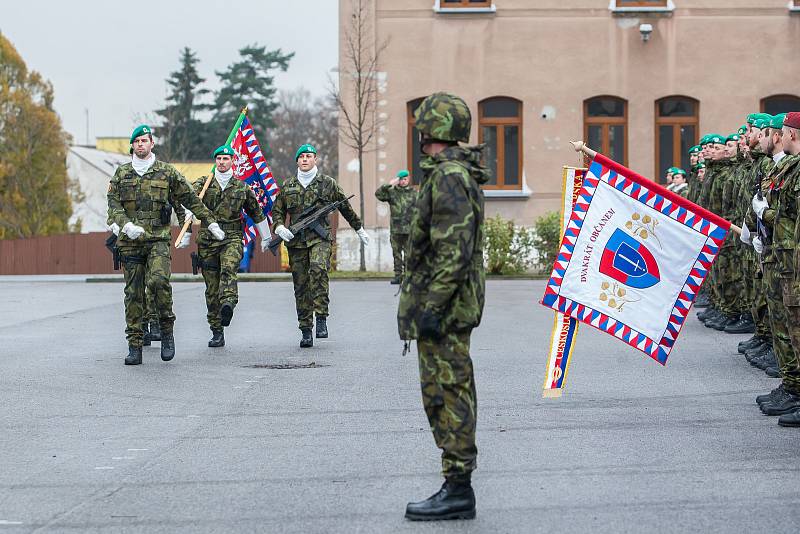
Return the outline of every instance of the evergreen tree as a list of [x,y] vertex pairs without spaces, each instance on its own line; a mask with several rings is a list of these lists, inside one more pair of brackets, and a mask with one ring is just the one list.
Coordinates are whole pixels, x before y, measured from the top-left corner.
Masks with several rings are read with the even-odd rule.
[[71,195],[80,195],[77,186],[69,180],[66,167],[66,154],[69,138],[62,128],[60,120],[53,108],[53,87],[35,71],[30,71],[10,41],[0,34],[0,239],[22,238],[60,233],[68,231],[68,220],[72,212]]
[[198,58],[190,48],[186,47],[180,51],[180,69],[171,73],[166,81],[169,87],[170,93],[166,100],[166,107],[155,112],[164,120],[158,130],[159,144],[158,151],[160,158],[169,161],[180,161],[208,159],[210,150],[204,125],[198,117],[201,112],[210,109],[210,105],[201,102],[202,98],[211,91],[200,87],[205,81],[197,71]]
[[221,143],[225,141],[242,108],[248,105],[248,118],[256,130],[256,135],[261,136],[273,125],[272,115],[278,105],[275,97],[274,72],[278,70],[285,72],[294,53],[284,54],[280,49],[269,51],[264,46],[252,45],[240,49],[240,60],[232,64],[224,71],[216,73],[223,87],[215,94],[214,114],[210,130]]

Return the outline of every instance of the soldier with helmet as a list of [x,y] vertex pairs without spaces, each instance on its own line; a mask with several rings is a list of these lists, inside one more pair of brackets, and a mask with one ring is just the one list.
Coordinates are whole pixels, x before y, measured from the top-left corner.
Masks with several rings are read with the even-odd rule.
[[435,93],[424,99],[415,113],[415,124],[420,133],[422,179],[410,230],[406,275],[402,281],[398,313],[400,339],[417,341],[423,403],[436,444],[442,451],[442,473],[446,479],[440,490],[426,500],[407,504],[406,518],[412,520],[468,519],[475,518],[475,498],[471,483],[471,473],[476,467],[476,393],[470,349],[471,331],[480,324],[484,303],[485,275],[483,257],[484,198],[480,186],[490,180],[489,172],[482,164],[483,146],[460,146],[470,140],[471,112],[463,99],[448,93]]

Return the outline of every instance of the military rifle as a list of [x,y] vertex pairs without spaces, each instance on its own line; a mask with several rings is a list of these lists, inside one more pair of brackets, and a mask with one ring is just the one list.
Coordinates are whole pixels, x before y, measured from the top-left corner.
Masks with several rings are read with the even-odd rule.
[[191,263],[192,271],[193,275],[197,275],[200,267],[200,261],[199,256],[197,252],[192,252],[190,255],[191,259]]
[[105,241],[105,247],[111,252],[113,261],[113,270],[120,270],[121,266],[121,260],[118,245],[117,247],[118,236],[112,233]]
[[[299,214],[297,222],[291,225],[288,229],[296,236],[306,230],[312,230],[318,234],[322,239],[329,239],[330,233],[322,226],[321,221],[340,207],[356,195],[350,195],[349,197],[326,205],[320,208],[315,209],[313,206],[308,208]],[[268,247],[271,252],[277,256],[278,249],[283,239],[278,236],[274,236],[270,241]]]

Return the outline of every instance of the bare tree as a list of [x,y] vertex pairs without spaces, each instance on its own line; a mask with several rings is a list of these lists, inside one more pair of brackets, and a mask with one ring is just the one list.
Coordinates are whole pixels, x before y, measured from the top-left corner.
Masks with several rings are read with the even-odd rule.
[[[339,65],[339,86],[331,83],[330,92],[339,110],[339,135],[344,144],[357,152],[360,211],[359,215],[364,221],[364,171],[363,164],[364,154],[375,149],[375,138],[382,123],[377,114],[379,61],[382,53],[388,45],[388,40],[376,43],[370,16],[370,9],[375,0],[351,0],[351,19],[344,32],[344,43],[343,64]],[[360,243],[360,271],[366,271],[364,244]]]

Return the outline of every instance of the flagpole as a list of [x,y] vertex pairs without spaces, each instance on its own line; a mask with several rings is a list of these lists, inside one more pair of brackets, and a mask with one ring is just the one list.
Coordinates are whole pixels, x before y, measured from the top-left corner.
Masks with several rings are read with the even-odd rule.
[[[597,152],[588,147],[585,142],[581,141],[571,141],[570,143],[576,151],[582,152],[592,158],[594,158],[597,156]],[[742,232],[742,228],[734,224],[730,223],[730,230],[737,234],[741,236]]]
[[[242,109],[238,118],[227,139],[225,144],[230,144],[234,138],[237,130],[238,130],[247,112],[247,106],[245,105]],[[188,230],[192,222],[190,218],[184,222],[181,230],[178,235],[174,244],[176,248]],[[213,177],[216,164],[212,164],[211,172],[202,189],[198,195],[198,198],[202,200],[211,182],[211,178]]]

